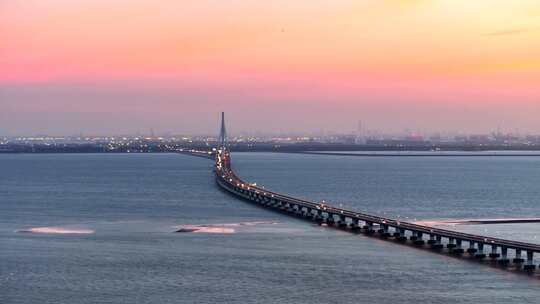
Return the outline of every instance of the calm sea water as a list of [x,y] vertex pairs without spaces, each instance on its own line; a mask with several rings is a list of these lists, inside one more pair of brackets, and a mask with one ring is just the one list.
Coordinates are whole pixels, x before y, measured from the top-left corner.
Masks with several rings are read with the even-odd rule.
[[[56,155],[0,155],[0,303],[330,303],[352,303],[368,301],[376,303],[472,303],[538,303],[540,282],[536,279],[412,248],[314,225],[249,205],[220,191],[212,180],[211,161],[174,154]],[[352,209],[413,220],[519,217],[540,216],[540,157],[438,157],[434,158],[350,157],[256,153],[235,153],[233,165],[242,177],[271,189],[314,200],[323,200]],[[540,224],[457,226],[452,228],[535,242],[540,236]],[[211,233],[173,233],[179,225],[215,225],[221,229],[206,231]],[[24,233],[18,231],[46,227],[49,232],[85,232],[84,234]]]

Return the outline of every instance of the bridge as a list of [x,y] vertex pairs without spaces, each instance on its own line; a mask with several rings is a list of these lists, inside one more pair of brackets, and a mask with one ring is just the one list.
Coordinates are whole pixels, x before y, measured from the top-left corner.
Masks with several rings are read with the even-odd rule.
[[190,151],[189,153],[195,155],[215,155],[215,181],[221,188],[235,196],[260,206],[330,226],[398,242],[431,249],[440,253],[461,256],[466,254],[475,259],[481,261],[489,258],[493,263],[505,268],[510,266],[531,273],[535,273],[534,253],[540,253],[540,245],[535,244],[460,232],[427,226],[335,207],[327,204],[314,202],[296,198],[264,189],[241,179],[233,170],[231,163],[231,155],[227,145],[224,115],[222,112],[221,130],[219,140],[219,146],[215,152],[204,152]]

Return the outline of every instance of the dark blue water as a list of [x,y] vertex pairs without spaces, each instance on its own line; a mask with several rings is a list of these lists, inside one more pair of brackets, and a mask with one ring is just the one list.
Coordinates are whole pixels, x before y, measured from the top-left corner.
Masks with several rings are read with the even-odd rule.
[[[254,207],[225,194],[215,186],[209,160],[172,154],[135,154],[101,155],[0,155],[0,303],[344,303],[357,302],[394,303],[396,299],[404,303],[538,303],[540,285],[538,280],[465,261],[451,258],[412,248],[321,227]],[[540,158],[530,157],[509,158],[497,157],[377,158],[274,154],[233,154],[234,166],[245,179],[275,190],[315,200],[325,199],[333,204],[363,211],[410,219],[479,218],[540,216]],[[460,226],[455,228],[536,242],[540,229],[538,224]],[[172,233],[178,225],[215,224],[229,233]],[[44,226],[57,232],[93,232],[84,234],[28,233],[16,232]]]

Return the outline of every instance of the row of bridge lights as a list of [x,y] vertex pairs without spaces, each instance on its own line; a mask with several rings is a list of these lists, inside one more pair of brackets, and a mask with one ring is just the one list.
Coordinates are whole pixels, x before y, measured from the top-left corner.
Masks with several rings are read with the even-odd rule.
[[[319,205],[321,205],[323,210],[327,210],[327,206],[325,201],[323,199],[323,202]],[[218,161],[217,165],[219,170],[221,170],[221,160],[219,156],[218,157]],[[489,240],[487,237],[483,240],[488,243],[494,243],[494,240]],[[236,183],[238,187],[245,188],[246,186],[245,184]],[[396,220],[396,225],[399,226],[401,222],[397,221]],[[251,186],[247,186],[247,191],[248,190],[251,190]],[[385,224],[387,223],[384,219],[381,223]],[[259,195],[259,193],[258,189],[254,192]],[[226,174],[222,174],[222,178],[225,178]],[[231,182],[234,180],[231,178],[229,178],[229,182]],[[267,193],[263,191],[263,195],[267,195]],[[344,214],[343,210],[340,210],[341,214]],[[274,196],[272,193],[271,195],[272,199]],[[432,229],[429,231],[433,233],[433,230]],[[357,214],[355,214],[355,216],[360,216]],[[255,183],[251,185],[256,185]]]
[[[319,205],[321,206],[323,210],[327,210],[327,206],[325,201],[323,199],[323,202]],[[487,239],[489,238],[484,238],[484,242],[489,243],[493,243],[496,241],[492,240]],[[242,188],[246,188],[246,185],[244,184],[237,183],[237,186]],[[400,226],[400,222],[396,220],[396,226]],[[383,224],[387,224],[387,223],[386,219],[381,222]],[[247,186],[247,190],[251,190],[251,186]],[[255,194],[259,194],[259,190],[255,190]],[[229,182],[231,182],[234,180],[231,178],[229,178]],[[340,213],[342,214],[345,212],[342,210],[340,210]],[[435,231],[432,229],[430,229],[430,232],[432,233]],[[225,178],[225,174],[223,174],[221,178]],[[267,195],[267,193],[263,191],[263,195]],[[271,197],[274,198],[274,194],[271,194]],[[355,214],[355,216],[359,217],[359,214]],[[220,164],[218,160],[218,164],[220,167]],[[252,185],[256,185],[255,182],[254,184],[250,184]],[[319,209],[319,206],[316,207]]]
[[[237,183],[237,187],[246,188],[246,185],[242,183],[243,184]],[[247,186],[247,190],[251,190],[251,187],[249,186]],[[256,186],[256,183],[252,183],[254,184],[251,184],[251,186]],[[257,190],[254,191],[256,192],[254,193],[259,194],[259,191]],[[263,195],[267,195],[267,193],[266,192],[262,192]],[[274,196],[274,194],[271,194],[272,199]],[[230,182],[232,182],[232,179],[230,179]]]
[[[223,167],[222,162],[224,157],[221,157],[221,153],[218,153],[217,158],[216,165],[217,169],[223,173]],[[243,183],[236,183],[236,186],[244,189],[251,190],[251,186],[256,186],[256,183],[249,184],[247,185]],[[320,210],[320,209],[327,210],[327,203],[323,200],[320,204],[315,207]],[[222,178],[225,179],[228,177],[229,182],[233,184],[233,178],[230,178],[231,172],[227,172],[224,174],[222,174]],[[489,243],[493,244],[495,241],[488,238],[484,238],[483,240],[485,243]],[[398,226],[401,224],[399,220],[400,216],[398,214],[398,220],[395,221],[395,225]],[[387,220],[382,220],[380,224],[387,224]],[[434,233],[434,229],[429,229],[430,233]],[[261,193],[257,190],[254,192],[258,194]],[[263,192],[262,191],[263,195],[267,195],[267,192]],[[273,199],[275,194],[270,194]],[[340,212],[342,214],[345,212],[341,209]],[[359,217],[359,214],[354,214],[354,216]],[[217,151],[221,152],[221,150]]]

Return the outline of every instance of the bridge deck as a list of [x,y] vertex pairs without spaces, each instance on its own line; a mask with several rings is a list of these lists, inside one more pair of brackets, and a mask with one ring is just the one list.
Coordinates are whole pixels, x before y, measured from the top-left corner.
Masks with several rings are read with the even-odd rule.
[[397,229],[401,229],[418,233],[423,233],[428,235],[444,237],[449,239],[458,240],[495,247],[507,248],[531,253],[536,252],[540,252],[540,245],[536,244],[491,237],[487,236],[466,233],[416,224],[393,219],[330,206],[321,207],[321,204],[288,196],[248,184],[235,174],[230,165],[230,160],[228,155],[226,159],[221,160],[218,155],[216,159],[216,164],[215,168],[217,181],[219,185],[228,191],[238,196],[245,197],[254,196],[268,200],[278,201],[289,204],[320,211],[330,214],[365,222],[388,226]]

